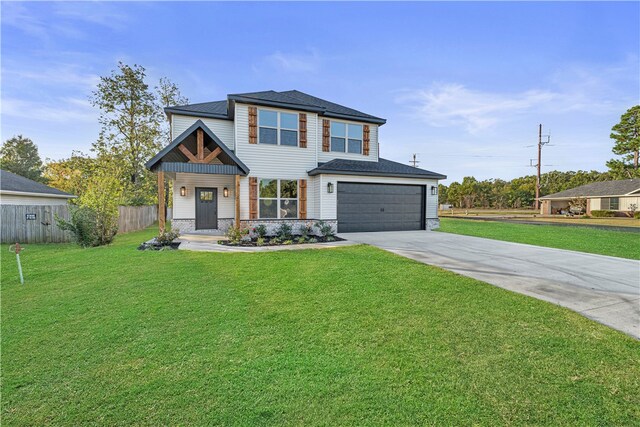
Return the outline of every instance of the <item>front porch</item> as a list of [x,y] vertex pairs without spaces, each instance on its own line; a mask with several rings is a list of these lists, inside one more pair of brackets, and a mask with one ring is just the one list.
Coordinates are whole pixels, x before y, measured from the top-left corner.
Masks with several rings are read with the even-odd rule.
[[172,227],[183,233],[210,233],[223,234],[230,226],[240,226],[240,178],[248,174],[249,170],[221,140],[201,121],[197,121],[147,163],[147,168],[156,172],[158,181],[159,225],[160,233],[164,232],[166,227],[165,183],[167,179],[173,180],[173,212]]

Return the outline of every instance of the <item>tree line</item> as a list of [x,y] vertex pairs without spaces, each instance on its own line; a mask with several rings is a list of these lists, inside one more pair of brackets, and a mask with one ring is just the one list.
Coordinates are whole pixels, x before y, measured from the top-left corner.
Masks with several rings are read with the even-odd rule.
[[[461,183],[453,182],[448,186],[439,184],[439,203],[448,204],[458,208],[483,208],[487,209],[526,208],[533,208],[535,200],[536,175],[530,175],[513,179],[509,181],[498,179],[490,179],[479,181],[473,177],[464,177]],[[552,171],[541,175],[541,195],[546,195],[594,182],[616,179],[615,175],[609,172],[587,171]]]

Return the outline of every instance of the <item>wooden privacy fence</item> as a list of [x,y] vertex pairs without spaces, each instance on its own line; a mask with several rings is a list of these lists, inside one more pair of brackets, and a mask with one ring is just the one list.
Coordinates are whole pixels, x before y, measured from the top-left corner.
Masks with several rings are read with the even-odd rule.
[[158,220],[158,209],[156,205],[150,206],[119,206],[119,212],[118,233],[124,233],[143,229],[148,227]]
[[[70,214],[68,205],[0,205],[0,243],[56,243],[69,242],[73,240],[72,234],[59,228],[55,220],[56,215],[68,221]],[[153,224],[157,219],[157,206],[119,206],[119,233],[123,233],[143,229]]]
[[54,243],[67,242],[71,241],[72,237],[70,233],[59,228],[55,220],[55,215],[68,220],[69,218],[69,208],[65,205],[0,205],[0,241],[3,243]]

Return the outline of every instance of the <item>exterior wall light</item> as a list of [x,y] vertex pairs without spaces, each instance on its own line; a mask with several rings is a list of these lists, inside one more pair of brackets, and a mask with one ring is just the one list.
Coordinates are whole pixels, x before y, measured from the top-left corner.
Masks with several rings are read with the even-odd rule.
[[229,189],[226,187],[224,187],[223,192],[223,197],[228,197],[229,193]]
[[437,195],[437,190],[438,190],[436,186],[431,186],[431,195]]
[[180,196],[182,196],[182,197],[186,196],[186,187],[184,186],[183,185],[180,189]]
[[327,187],[327,192],[329,193],[333,193],[334,189],[334,184],[332,182],[328,182]]

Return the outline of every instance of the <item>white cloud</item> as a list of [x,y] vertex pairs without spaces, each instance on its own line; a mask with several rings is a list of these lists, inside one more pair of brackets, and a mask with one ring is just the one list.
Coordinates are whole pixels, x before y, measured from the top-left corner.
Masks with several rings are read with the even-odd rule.
[[2,112],[3,121],[9,117],[18,118],[27,118],[40,121],[53,122],[97,122],[98,116],[98,111],[90,105],[88,100],[76,98],[61,98],[49,103],[38,101],[24,100],[12,98],[2,98]]
[[428,89],[420,90],[409,95],[400,96],[399,101],[406,102],[412,105],[417,115],[431,125],[436,127],[457,126],[464,126],[471,134],[493,126],[507,117],[516,113],[527,111],[557,99],[558,95],[548,91],[532,90],[516,94],[504,94],[487,92],[469,89],[463,85],[454,83],[448,84],[435,84]]
[[638,84],[637,75],[639,68],[637,56],[632,56],[620,64],[613,64],[607,67],[592,67],[581,65],[566,66],[552,75],[546,87],[517,92],[484,91],[470,88],[460,83],[436,83],[425,89],[405,91],[397,98],[397,102],[409,105],[414,115],[434,127],[463,127],[469,134],[477,134],[504,123],[515,120],[517,116],[536,116],[540,115],[578,113],[601,116],[615,114],[626,109],[637,102]]
[[320,70],[322,60],[320,55],[317,50],[313,49],[306,53],[285,53],[278,51],[266,57],[265,62],[272,67],[286,72],[299,73],[314,73]]

